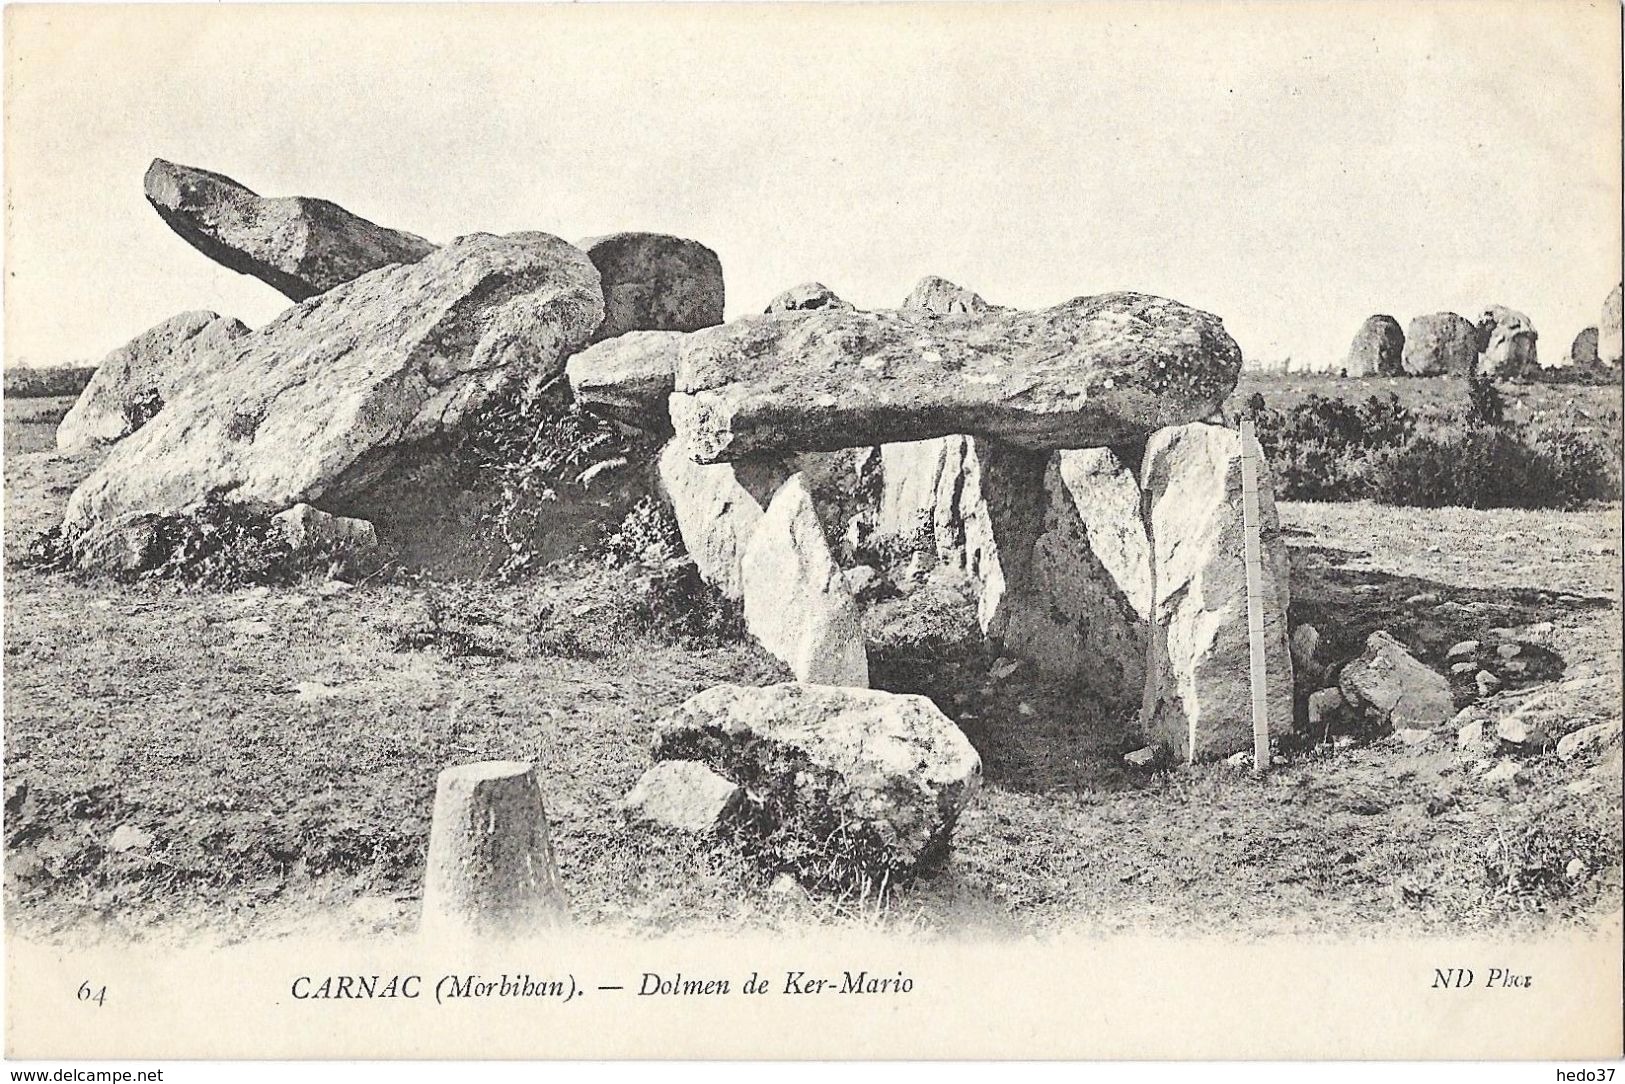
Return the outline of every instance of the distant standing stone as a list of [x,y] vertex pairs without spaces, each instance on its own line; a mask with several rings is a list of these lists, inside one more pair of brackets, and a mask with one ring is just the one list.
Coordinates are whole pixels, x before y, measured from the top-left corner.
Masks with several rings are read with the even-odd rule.
[[231,270],[261,279],[298,303],[386,265],[416,263],[437,247],[422,237],[378,225],[326,200],[304,197],[263,198],[231,177],[155,158],[145,175],[145,198],[172,229],[200,252]]
[[920,280],[901,307],[905,310],[926,312],[938,315],[950,315],[983,313],[995,308],[978,294],[939,276],[929,275]]
[[1479,347],[1477,330],[1471,322],[1455,313],[1445,312],[1418,316],[1412,320],[1405,336],[1402,359],[1404,374],[1416,376],[1447,375],[1471,375],[1478,363]]
[[1505,379],[1525,377],[1538,370],[1537,342],[1538,335],[1526,314],[1499,305],[1491,305],[1484,310],[1477,324],[1482,355],[1479,361],[1479,373]]
[[1599,329],[1593,326],[1582,329],[1574,339],[1569,352],[1571,367],[1591,368],[1599,364]]
[[1622,362],[1622,286],[1617,284],[1604,302],[1598,329],[1598,358],[1604,365],[1619,368]]
[[776,296],[763,311],[767,314],[824,310],[851,310],[855,308],[821,283],[809,282],[791,288]]
[[439,775],[429,846],[421,926],[424,933],[457,936],[517,936],[559,924],[567,918],[567,906],[555,863],[542,794],[534,766],[523,762],[491,761],[448,767]]
[[1405,335],[1396,319],[1392,316],[1379,314],[1368,317],[1358,331],[1350,347],[1345,364],[1346,374],[1350,377],[1397,376],[1404,374],[1403,358]]
[[592,339],[598,341],[633,331],[692,331],[722,323],[725,294],[721,263],[715,252],[696,241],[658,233],[626,232],[582,240],[577,246],[585,250],[602,277],[606,317]]

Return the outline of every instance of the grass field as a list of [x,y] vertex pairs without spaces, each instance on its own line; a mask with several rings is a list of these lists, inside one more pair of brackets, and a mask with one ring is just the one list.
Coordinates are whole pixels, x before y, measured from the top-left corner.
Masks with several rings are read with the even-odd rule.
[[[1411,931],[1444,935],[1598,922],[1621,907],[1620,747],[1565,762],[1548,753],[1526,759],[1517,783],[1488,784],[1445,726],[1427,743],[1318,744],[1262,779],[1223,764],[1138,774],[1086,733],[1088,718],[1040,688],[960,664],[951,680],[965,699],[952,710],[983,755],[987,785],[961,821],[946,865],[880,900],[813,896],[749,865],[722,844],[625,824],[613,806],[643,770],[658,715],[711,683],[778,680],[778,665],[746,643],[705,648],[621,632],[626,589],[609,571],[559,567],[521,584],[368,585],[187,592],[163,583],[118,584],[15,567],[27,536],[52,524],[90,462],[51,451],[49,414],[8,399],[5,468],[5,891],[12,927],[36,937],[224,940],[326,931],[362,935],[415,924],[435,773],[449,763],[514,756],[540,763],[564,883],[580,920],[635,931],[795,927],[811,921],[863,923],[906,934],[965,929],[1009,935],[1058,929],[1276,932]],[[1567,729],[1620,716],[1620,506],[1573,513],[1396,509],[1364,505],[1282,505],[1294,562],[1294,609],[1345,649],[1382,626],[1436,659],[1439,646],[1508,626],[1559,651],[1567,667],[1554,701]],[[426,607],[445,614],[457,650],[397,650],[403,632],[422,627]],[[563,613],[581,636],[540,636]],[[1491,698],[1490,717],[1529,693]]]

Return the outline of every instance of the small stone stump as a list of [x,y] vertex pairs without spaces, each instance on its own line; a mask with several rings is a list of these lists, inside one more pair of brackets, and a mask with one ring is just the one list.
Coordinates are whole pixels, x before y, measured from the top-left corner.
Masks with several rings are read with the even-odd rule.
[[514,761],[488,761],[450,767],[439,773],[427,862],[421,932],[442,936],[515,936],[560,925],[567,920],[567,905],[555,864],[543,799],[534,764]]

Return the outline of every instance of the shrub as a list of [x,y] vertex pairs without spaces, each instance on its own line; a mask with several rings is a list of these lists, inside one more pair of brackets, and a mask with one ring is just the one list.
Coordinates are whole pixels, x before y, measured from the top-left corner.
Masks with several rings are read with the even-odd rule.
[[494,508],[482,517],[482,529],[502,545],[506,555],[496,573],[508,580],[534,567],[539,557],[534,543],[548,514],[547,506],[557,501],[562,490],[582,486],[598,473],[639,459],[649,438],[631,433],[567,400],[568,390],[560,380],[538,388],[524,388],[492,399],[462,424],[451,450],[455,459],[479,478],[497,484],[500,496]]
[[600,548],[607,565],[627,571],[631,578],[631,618],[640,631],[691,643],[720,643],[740,640],[746,635],[741,607],[703,579],[693,559],[686,552],[675,518],[663,501],[647,495],[636,504],[615,531],[608,536]]
[[1416,438],[1395,451],[1385,451],[1367,459],[1362,472],[1369,495],[1384,503],[1428,507],[1457,506],[1477,508],[1505,507],[1570,509],[1607,496],[1608,470],[1602,452],[1589,437],[1576,433],[1537,435],[1532,441],[1516,428],[1459,423]]
[[1474,375],[1469,377],[1468,391],[1469,403],[1466,418],[1469,425],[1500,426],[1505,422],[1506,407],[1504,399],[1491,378],[1485,375]]

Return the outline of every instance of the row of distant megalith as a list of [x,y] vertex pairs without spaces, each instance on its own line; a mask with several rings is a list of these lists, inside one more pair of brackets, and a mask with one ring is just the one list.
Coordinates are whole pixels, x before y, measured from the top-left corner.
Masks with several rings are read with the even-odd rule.
[[[1354,337],[1342,370],[1349,377],[1397,376],[1480,375],[1506,379],[1537,378],[1543,371],[1538,358],[1538,335],[1527,315],[1500,305],[1490,305],[1482,313],[1476,323],[1450,311],[1416,316],[1405,331],[1394,317],[1380,313],[1367,318]],[[1578,371],[1619,370],[1621,363],[1621,287],[1617,285],[1603,304],[1599,324],[1582,330],[1571,345],[1567,364]]]
[[[147,197],[182,238],[227,266],[263,279],[299,303],[257,330],[210,314],[184,314],[134,340],[98,372],[58,435],[64,447],[111,442],[110,454],[70,498],[63,529],[85,564],[111,558],[139,569],[160,521],[215,497],[296,522],[304,534],[337,515],[350,535],[389,534],[393,473],[418,467],[485,406],[515,391],[561,385],[585,406],[664,440],[655,474],[703,576],[743,603],[750,630],[804,682],[866,687],[866,646],[848,577],[876,553],[923,552],[944,579],[964,585],[988,640],[1051,674],[1091,686],[1114,713],[1096,723],[1124,736],[1137,727],[1187,757],[1223,755],[1248,745],[1246,593],[1241,554],[1240,444],[1234,431],[1210,423],[1239,377],[1242,354],[1218,317],[1165,298],[1119,291],[1034,310],[1002,309],[943,279],[925,278],[899,309],[863,312],[815,283],[786,292],[763,313],[722,324],[722,266],[709,248],[687,239],[635,232],[570,244],[545,233],[475,234],[439,246],[368,222],[324,200],[262,198],[226,177],[157,161],[147,173]],[[1291,726],[1285,553],[1266,495],[1267,631],[1276,726]]]

